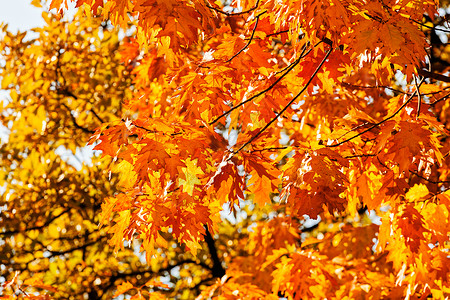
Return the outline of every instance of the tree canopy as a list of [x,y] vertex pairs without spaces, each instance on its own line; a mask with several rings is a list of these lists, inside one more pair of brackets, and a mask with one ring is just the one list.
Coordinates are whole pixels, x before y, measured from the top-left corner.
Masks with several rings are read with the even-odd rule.
[[0,146],[0,271],[0,299],[166,299],[426,299],[450,298],[450,93],[449,2],[429,0],[245,0],[223,1],[201,0],[73,0],[78,11],[70,20],[62,18],[68,6],[68,0],[52,0],[43,15],[46,25],[29,35],[25,32],[11,33],[4,23],[0,39],[2,104],[0,120],[4,132]]

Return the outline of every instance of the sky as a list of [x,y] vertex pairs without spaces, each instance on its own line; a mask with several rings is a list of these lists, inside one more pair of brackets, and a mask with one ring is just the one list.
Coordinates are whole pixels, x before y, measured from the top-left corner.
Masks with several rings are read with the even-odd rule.
[[23,31],[30,29],[34,27],[42,26],[44,22],[41,16],[42,8],[37,8],[31,5],[31,0],[0,0],[0,23],[9,23],[8,29],[14,32],[18,30]]
[[0,23],[5,23],[9,24],[8,29],[13,32],[16,32],[17,30],[24,31],[32,28],[41,26],[44,24],[44,20],[42,19],[41,14],[43,10],[47,9],[46,7],[42,8],[38,8],[32,5],[31,4],[31,0],[0,0]]

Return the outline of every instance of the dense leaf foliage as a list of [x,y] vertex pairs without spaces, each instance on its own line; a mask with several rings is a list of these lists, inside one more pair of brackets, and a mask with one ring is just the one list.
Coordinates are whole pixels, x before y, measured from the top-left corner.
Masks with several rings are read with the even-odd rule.
[[[67,7],[67,0],[52,0],[50,6],[58,15],[42,14],[48,24],[29,38],[23,33],[11,34],[4,25],[0,49],[5,62],[0,72],[2,88],[8,91],[0,119],[8,133],[0,148],[2,196],[1,217],[1,261],[3,298],[110,299],[124,294],[133,299],[165,298],[230,299],[348,299],[444,299],[450,297],[450,99],[450,50],[448,46],[447,1],[420,0],[242,0],[238,1],[182,0],[73,0],[79,10],[72,21],[57,20]],[[63,158],[69,150],[71,159],[86,150],[86,142],[97,151],[77,166]]]

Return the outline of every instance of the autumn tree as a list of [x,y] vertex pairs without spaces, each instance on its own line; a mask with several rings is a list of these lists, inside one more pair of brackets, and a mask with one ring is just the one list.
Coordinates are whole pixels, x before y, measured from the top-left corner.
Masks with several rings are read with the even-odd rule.
[[[18,33],[13,35],[4,25],[1,44],[3,63],[1,71],[2,87],[9,95],[3,99],[1,121],[7,133],[3,135],[0,151],[2,196],[1,201],[1,245],[0,249],[2,289],[0,295],[32,296],[37,291],[59,299],[111,299],[118,284],[126,281],[143,285],[153,277],[165,273],[182,261],[175,256],[150,266],[129,248],[115,255],[113,248],[108,245],[107,229],[98,227],[102,201],[117,191],[118,177],[108,173],[109,162],[96,157],[82,157],[89,150],[83,149],[96,128],[105,122],[118,121],[124,115],[123,102],[132,92],[132,81],[134,76],[123,63],[120,53],[122,41],[117,30],[101,19],[87,18],[79,12],[70,23],[60,21],[53,15],[42,13],[47,25],[34,30],[35,34]],[[68,157],[72,161],[81,160],[74,166],[66,162]],[[185,258],[182,263],[188,264],[193,262]]]
[[[449,57],[446,1],[419,0],[236,1],[182,0],[75,0],[80,11],[72,22],[62,22],[44,13],[48,24],[35,39],[27,40],[24,34],[11,35],[4,27],[2,87],[10,92],[0,120],[10,131],[1,149],[3,186],[1,220],[4,248],[2,255],[3,288],[18,296],[69,297],[109,298],[126,293],[134,299],[162,298],[337,299],[421,299],[450,297],[450,175],[450,142]],[[78,170],[61,159],[59,149],[80,150],[88,141],[102,156],[94,155]],[[67,4],[67,0],[52,0],[50,7],[62,15]]]

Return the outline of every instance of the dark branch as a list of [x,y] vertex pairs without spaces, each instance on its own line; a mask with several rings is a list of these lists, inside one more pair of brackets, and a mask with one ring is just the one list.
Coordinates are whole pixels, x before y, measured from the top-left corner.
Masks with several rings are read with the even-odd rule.
[[418,97],[418,101],[417,112],[416,119],[418,119],[420,115],[420,111],[422,99],[420,91],[417,80],[417,78],[414,74],[413,76],[414,80],[414,84],[415,84]]
[[254,141],[255,140],[272,124],[291,106],[291,104],[295,102],[302,94],[307,88],[315,77],[325,62],[327,60],[333,49],[331,46],[330,49],[326,54],[308,81],[299,93],[294,97],[289,102],[275,117],[260,130],[250,139],[236,151],[232,153],[234,154],[228,158],[228,160],[232,158],[232,157]]
[[37,229],[41,229],[47,226],[58,218],[67,213],[71,210],[69,209],[68,209],[53,217],[47,220],[43,225],[39,226],[30,227],[23,230],[16,230],[0,232],[0,235],[13,235],[22,232],[24,232]]
[[[406,102],[397,109],[392,115],[374,124],[373,125],[352,137],[333,145],[327,145],[327,147],[337,147],[341,145],[354,139],[355,138],[360,136],[364,134],[377,127],[383,123],[393,118],[405,107],[409,104],[409,103],[414,97],[424,80],[424,78],[422,78],[418,84],[416,89],[414,93],[408,98]],[[354,130],[352,128],[352,130],[343,135],[345,135],[350,132]],[[358,129],[361,126],[357,126]],[[361,124],[364,125],[366,124]]]
[[266,37],[268,37],[278,35],[280,34],[289,32],[289,30],[283,30],[281,31],[269,34],[266,35]]
[[222,118],[241,106],[247,103],[264,94],[273,88],[299,63],[301,59],[311,52],[312,49],[309,49],[307,53],[305,53],[307,46],[305,45],[299,58],[296,60],[286,68],[285,69],[286,72],[282,75],[272,84],[267,88],[258,93],[246,100],[233,107],[219,116],[215,119],[208,124],[212,125]]
[[190,288],[190,290],[196,290],[194,291],[198,294],[200,294],[200,286],[214,279],[216,277],[208,277],[204,279],[203,279],[194,286],[195,287]]
[[155,272],[150,271],[152,270],[145,269],[145,270],[126,273],[119,273],[110,278],[113,280],[111,281],[115,281],[121,278],[132,277],[139,275],[141,275],[147,273],[160,274],[166,272],[170,272],[173,268],[186,264],[193,264],[198,265],[208,270],[212,269],[207,265],[206,264],[189,259],[185,259],[187,260],[182,260],[172,265],[170,265],[164,268],[162,268]]
[[[76,100],[80,99],[79,98],[79,97],[75,95],[70,91],[66,88],[60,88],[59,90],[58,88],[58,93],[62,95],[74,98]],[[90,109],[90,110],[97,119],[102,123],[104,123],[104,120],[98,115],[94,109]],[[93,103],[85,99],[81,99],[89,103],[93,104]],[[64,80],[64,77],[63,78]]]
[[51,254],[51,256],[56,256],[63,255],[69,253],[71,253],[78,250],[82,250],[97,243],[101,240],[107,238],[105,235],[97,240],[86,243],[77,247],[72,248],[62,251],[56,251],[50,250],[42,244],[46,251],[49,251]]
[[93,114],[101,123],[105,123],[105,121],[98,115],[94,109],[90,109],[90,110]]
[[260,16],[266,12],[264,11],[256,16],[256,20],[255,25],[252,31],[250,38],[245,46],[239,51],[226,61],[227,63],[230,62],[247,48],[251,43],[254,37],[255,32],[259,21]]
[[389,89],[389,90],[403,94],[409,94],[401,90],[396,89],[388,86],[364,86],[356,85],[344,82],[342,82],[342,84],[351,88],[358,89],[381,89],[381,88],[385,89]]
[[250,151],[252,153],[257,152],[270,151],[274,151],[283,150],[289,148],[286,146],[282,146],[284,147],[275,147],[259,149],[254,149]]
[[408,19],[415,23],[419,25],[423,26],[427,28],[439,31],[450,33],[450,30],[442,29],[438,28],[434,26],[430,26],[418,21],[411,18]]
[[430,106],[433,106],[440,102],[445,100],[450,97],[450,93],[446,95],[437,100],[430,104]]
[[354,158],[369,157],[374,157],[378,155],[379,154],[362,154],[358,155],[353,155],[342,157],[348,159]]
[[64,103],[62,103],[62,107],[63,106],[67,109],[70,116],[75,127],[81,130],[86,133],[94,134],[96,132],[91,130],[90,130],[78,124],[75,117],[72,113],[72,110]]
[[223,277],[226,273],[224,268],[223,268],[220,260],[218,256],[217,250],[215,246],[215,242],[209,231],[207,227],[205,225],[205,231],[206,229],[205,236],[205,242],[207,243],[208,247],[213,263],[213,267],[211,268],[212,274],[213,277],[217,277],[219,278]]
[[258,7],[260,0],[258,0],[254,7],[246,11],[239,12],[235,13],[228,13],[223,11],[219,9],[209,5],[210,4],[205,5],[210,9],[215,11],[218,13],[223,14],[227,16],[236,16],[240,15],[247,14],[253,11]]
[[418,70],[418,74],[425,77],[434,79],[440,81],[450,83],[450,77],[444,75],[431,72],[426,70],[420,69]]
[[425,177],[414,171],[409,170],[409,172],[410,172],[420,178],[427,181],[428,182],[432,183],[433,184],[437,184],[450,183],[450,180],[442,181],[435,181],[428,179]]
[[159,269],[158,271],[154,272],[150,269],[147,269],[136,271],[125,273],[119,273],[115,274],[109,278],[109,285],[105,286],[104,290],[108,290],[112,287],[113,287],[115,283],[117,280],[129,277],[135,277],[138,275],[143,275],[147,273],[148,273],[154,276],[155,275],[161,274],[165,272],[169,272],[176,267],[186,264],[193,264],[198,265],[208,270],[212,271],[211,267],[201,262],[199,262],[189,259],[185,259],[187,260],[182,260],[172,265],[170,265],[164,268]]

